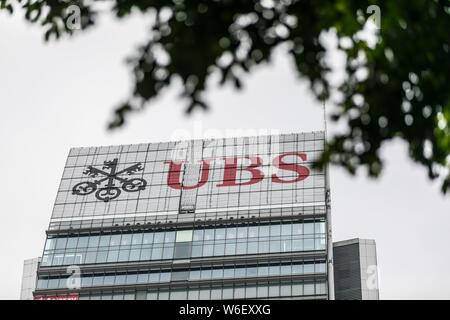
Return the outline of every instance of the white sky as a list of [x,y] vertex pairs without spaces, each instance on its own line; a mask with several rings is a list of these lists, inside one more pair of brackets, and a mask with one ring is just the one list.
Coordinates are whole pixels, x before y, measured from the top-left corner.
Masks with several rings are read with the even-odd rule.
[[[291,69],[290,61],[280,55],[268,66],[262,67],[249,77],[243,92],[237,92],[230,87],[219,88],[213,83],[207,97],[212,108],[208,113],[198,112],[187,118],[184,113],[185,102],[178,99],[180,91],[177,86],[172,87],[143,113],[131,119],[126,127],[113,133],[106,131],[106,125],[114,106],[128,95],[130,88],[130,71],[123,61],[146,36],[145,23],[141,16],[118,23],[105,18],[92,31],[56,43],[44,44],[42,29],[25,23],[21,16],[12,17],[0,12],[0,142],[2,182],[0,186],[0,211],[2,226],[0,237],[0,299],[19,299],[23,260],[42,255],[45,235],[65,161],[70,147],[168,141],[180,129],[203,134],[210,128],[227,135],[229,129],[279,130],[283,133],[322,130],[322,108],[312,97],[305,82],[299,80]],[[376,239],[380,278],[380,296],[384,299],[414,299],[450,298],[449,254],[450,234],[450,197],[441,195],[438,184],[429,182],[425,170],[408,160],[406,145],[398,140],[386,144],[381,151],[387,163],[382,178],[374,182],[361,173],[355,179],[334,166],[331,171],[331,187],[334,241],[357,237]]]

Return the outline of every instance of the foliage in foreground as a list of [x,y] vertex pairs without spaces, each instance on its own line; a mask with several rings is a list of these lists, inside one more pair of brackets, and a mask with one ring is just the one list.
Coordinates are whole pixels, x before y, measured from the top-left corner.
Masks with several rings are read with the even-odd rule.
[[[139,11],[146,14],[153,23],[148,38],[130,60],[134,76],[134,91],[127,101],[117,108],[110,129],[123,125],[129,113],[143,108],[176,78],[182,79],[183,95],[188,101],[187,111],[208,107],[202,98],[208,77],[213,73],[221,73],[221,85],[230,82],[241,89],[244,72],[251,72],[256,65],[269,61],[275,48],[283,43],[289,47],[287,54],[294,60],[297,74],[308,81],[315,96],[320,100],[329,99],[331,93],[338,93],[338,112],[332,115],[333,120],[344,120],[349,126],[348,132],[331,138],[321,163],[332,162],[343,166],[353,173],[360,166],[366,167],[370,176],[378,176],[383,165],[378,153],[382,142],[399,136],[408,143],[410,157],[425,166],[431,179],[442,177],[444,194],[450,187],[450,129],[450,88],[449,84],[450,66],[448,62],[450,47],[450,2],[446,0],[384,1],[350,0],[221,0],[211,1],[110,0],[111,10],[116,17],[125,18]],[[45,39],[57,38],[75,32],[68,25],[68,6],[75,4],[81,11],[80,27],[84,30],[94,25],[98,18],[97,4],[103,1],[19,0],[19,5],[10,0],[0,0],[0,9],[13,13],[15,9],[24,11],[26,20],[40,24],[45,30]],[[344,83],[335,88],[329,80],[330,69],[325,60],[326,50],[319,39],[322,33],[334,30],[339,39],[340,49],[346,53],[346,77]],[[371,8],[379,28],[377,45],[370,46],[358,36],[368,20],[367,8]]]

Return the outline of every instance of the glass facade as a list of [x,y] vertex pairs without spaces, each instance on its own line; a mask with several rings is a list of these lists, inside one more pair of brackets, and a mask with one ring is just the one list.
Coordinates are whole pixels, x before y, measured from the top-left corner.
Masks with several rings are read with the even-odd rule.
[[[296,298],[328,298],[327,244],[327,208],[325,171],[312,168],[311,163],[319,157],[324,147],[324,132],[241,138],[71,149],[66,164],[53,211],[38,275],[38,284],[35,295],[72,293],[76,291],[81,299],[226,299],[291,297]],[[73,275],[66,268],[75,266],[80,269],[79,285],[76,289],[68,284]]]
[[326,250],[325,220],[320,220],[307,220],[300,222],[287,222],[273,221],[269,224],[251,225],[230,225],[226,227],[216,228],[204,227],[206,228],[159,231],[121,232],[82,234],[75,236],[48,237],[41,266],[55,266],[79,264],[110,263],[132,261],[144,261],[206,257],[228,256],[254,254],[282,253],[303,251]]

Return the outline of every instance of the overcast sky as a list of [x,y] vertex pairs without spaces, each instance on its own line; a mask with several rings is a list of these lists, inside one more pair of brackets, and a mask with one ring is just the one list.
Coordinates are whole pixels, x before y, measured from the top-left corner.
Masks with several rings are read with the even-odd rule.
[[[76,146],[90,146],[168,141],[182,130],[199,139],[213,129],[226,136],[232,129],[252,129],[256,132],[273,129],[284,133],[323,130],[321,106],[312,97],[305,82],[299,79],[291,70],[291,62],[279,54],[269,66],[261,67],[247,79],[244,92],[237,92],[229,87],[219,89],[213,81],[207,98],[212,108],[208,113],[198,112],[187,118],[184,113],[185,102],[178,99],[180,88],[175,85],[145,111],[131,119],[125,128],[111,133],[105,129],[113,107],[130,93],[130,72],[124,61],[138,44],[146,38],[145,22],[141,15],[119,23],[105,18],[91,31],[56,43],[44,44],[42,29],[24,22],[21,16],[11,17],[2,12],[0,16],[0,142],[2,183],[0,183],[0,210],[2,231],[0,235],[1,256],[0,271],[0,299],[19,299],[23,259],[41,256],[51,212],[69,148]],[[450,236],[450,196],[444,197],[439,190],[439,185],[428,181],[425,169],[414,164],[408,159],[406,145],[399,140],[384,144],[382,153],[386,162],[386,168],[381,178],[375,181],[368,179],[362,172],[356,177],[351,177],[342,170],[333,167],[330,174],[334,241],[357,237],[376,239],[380,279],[380,297],[384,299],[411,299],[450,298],[449,252]]]

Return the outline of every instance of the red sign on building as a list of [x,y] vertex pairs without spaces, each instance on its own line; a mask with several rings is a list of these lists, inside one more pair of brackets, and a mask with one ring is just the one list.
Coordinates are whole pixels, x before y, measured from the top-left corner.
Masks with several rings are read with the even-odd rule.
[[78,294],[64,294],[60,295],[52,295],[40,296],[36,296],[35,295],[34,300],[78,300]]

